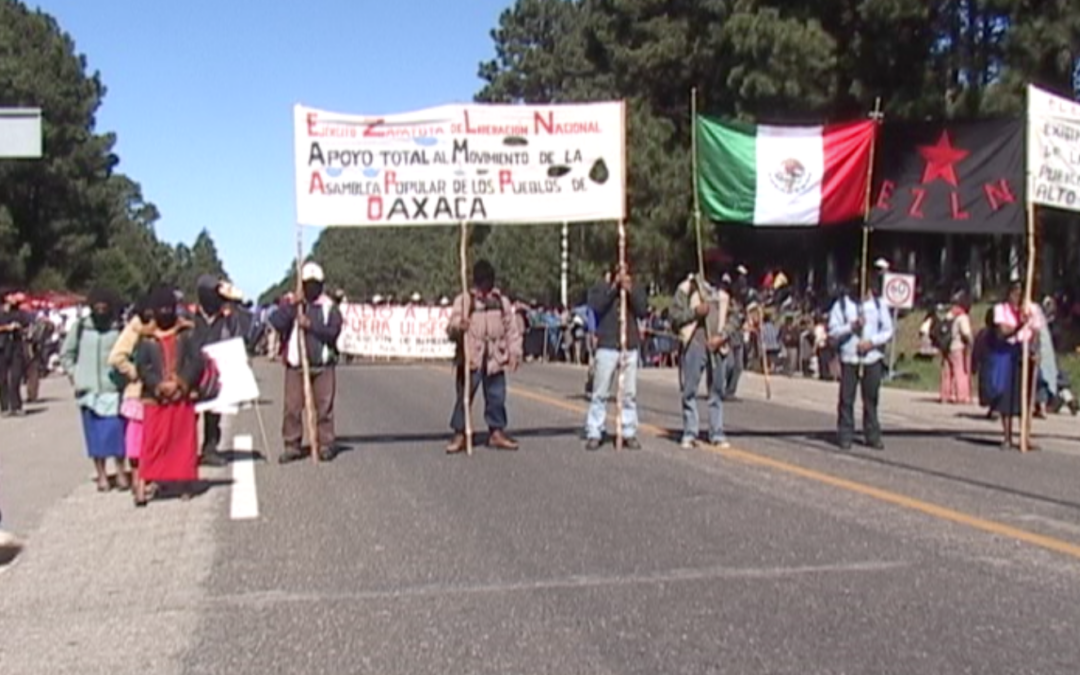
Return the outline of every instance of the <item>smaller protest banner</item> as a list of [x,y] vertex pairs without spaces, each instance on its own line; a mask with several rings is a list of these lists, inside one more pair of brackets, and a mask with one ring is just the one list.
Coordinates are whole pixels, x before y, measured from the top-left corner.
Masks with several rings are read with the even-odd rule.
[[1034,86],[1028,86],[1028,171],[1031,182],[1031,202],[1038,204],[1080,212],[1080,102],[1053,95]]
[[221,388],[218,397],[210,401],[201,402],[196,405],[196,411],[201,413],[207,411],[223,413],[234,413],[240,404],[257,401],[260,395],[258,384],[249,362],[247,352],[242,338],[235,338],[211,344],[203,348],[203,352],[213,359],[219,371]]
[[341,308],[343,319],[343,329],[337,346],[342,354],[353,356],[410,359],[448,360],[454,357],[455,348],[446,333],[451,311],[451,307],[417,306],[378,306],[367,304],[343,304]]

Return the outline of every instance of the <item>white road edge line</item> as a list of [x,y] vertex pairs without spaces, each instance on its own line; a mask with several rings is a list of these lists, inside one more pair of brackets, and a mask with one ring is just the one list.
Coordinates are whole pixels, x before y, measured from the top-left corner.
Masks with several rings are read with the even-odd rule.
[[253,446],[253,437],[249,435],[238,435],[234,437],[233,450],[239,453],[246,453],[244,457],[234,459],[232,463],[232,475],[233,481],[231,497],[231,519],[236,520],[254,519],[258,517],[259,512],[255,473]]

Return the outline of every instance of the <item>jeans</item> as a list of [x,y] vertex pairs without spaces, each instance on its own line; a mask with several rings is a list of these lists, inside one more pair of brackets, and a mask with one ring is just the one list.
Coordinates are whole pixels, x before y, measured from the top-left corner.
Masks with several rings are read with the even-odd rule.
[[681,361],[682,377],[682,389],[681,394],[683,429],[683,439],[697,439],[699,434],[699,416],[697,394],[702,375],[707,372],[711,374],[708,401],[709,423],[709,442],[721,442],[725,440],[723,412],[723,404],[726,382],[725,374],[729,366],[732,355],[725,357],[714,355],[711,359],[704,345],[694,341],[685,350]]
[[[474,401],[477,390],[482,382],[484,391],[485,407],[484,418],[490,432],[506,430],[508,422],[508,417],[506,409],[507,381],[505,372],[501,372],[490,376],[485,368],[471,371],[470,404]],[[456,379],[457,398],[450,422],[451,429],[456,433],[461,434],[465,433],[465,416],[463,396],[463,376],[458,365]]]
[[[619,350],[601,348],[596,350],[595,359],[596,368],[591,400],[586,420],[586,438],[590,440],[602,440],[605,428],[607,402],[614,392],[620,354]],[[623,396],[621,418],[622,438],[634,438],[637,434],[638,420],[636,400],[636,385],[639,356],[638,350],[627,350],[622,370]]]
[[884,373],[884,362],[879,360],[875,363],[863,366],[861,383],[859,379],[859,366],[845,363],[841,365],[840,399],[838,409],[838,439],[841,445],[851,444],[854,433],[854,406],[857,387],[861,384],[861,389],[863,409],[863,428],[865,440],[872,444],[881,441],[881,429],[878,417],[878,404],[880,387]]
[[744,368],[745,354],[745,347],[741,344],[732,347],[731,351],[725,359],[727,366],[724,372],[725,387],[723,393],[725,399],[736,398],[739,381]]

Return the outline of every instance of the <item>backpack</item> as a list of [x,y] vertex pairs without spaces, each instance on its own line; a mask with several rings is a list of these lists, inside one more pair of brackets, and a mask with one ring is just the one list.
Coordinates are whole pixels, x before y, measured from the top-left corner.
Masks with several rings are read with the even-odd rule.
[[948,353],[952,341],[953,333],[953,321],[952,317],[943,319],[936,316],[931,327],[931,341],[935,348],[944,353]]

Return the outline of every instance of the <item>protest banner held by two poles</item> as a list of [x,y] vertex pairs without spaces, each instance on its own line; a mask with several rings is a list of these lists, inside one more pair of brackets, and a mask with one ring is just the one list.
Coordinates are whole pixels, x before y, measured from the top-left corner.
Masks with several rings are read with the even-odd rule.
[[[618,222],[620,265],[625,269],[626,170],[625,103],[620,101],[582,104],[523,105],[450,105],[394,115],[354,115],[294,106],[295,178],[298,233],[298,263],[303,258],[302,227],[389,227],[455,225],[461,230],[462,293],[468,295],[468,224],[514,225]],[[472,431],[468,387],[464,387],[467,449],[472,452]],[[305,390],[310,428],[314,401]],[[625,308],[621,308],[621,325],[626,328]],[[464,373],[470,372],[466,347]]]

